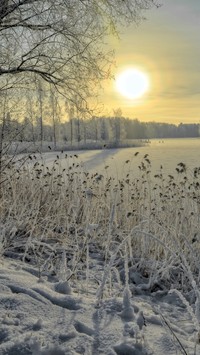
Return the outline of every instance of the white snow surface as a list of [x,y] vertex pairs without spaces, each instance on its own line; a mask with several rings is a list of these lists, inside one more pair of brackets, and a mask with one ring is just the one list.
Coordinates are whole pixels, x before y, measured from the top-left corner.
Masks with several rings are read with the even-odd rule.
[[[183,349],[185,349],[185,354],[194,354],[194,341],[195,329],[187,309],[175,295],[166,293],[163,295],[158,292],[151,294],[144,294],[137,295],[129,291],[124,285],[124,294],[116,291],[116,295],[107,295],[98,303],[96,294],[98,286],[94,279],[87,280],[87,288],[82,281],[70,279],[68,286],[66,281],[59,281],[55,276],[47,275],[38,277],[38,269],[29,264],[16,259],[1,258],[0,267],[0,355],[73,355],[77,354],[94,355],[102,354],[109,355],[143,355],[147,354],[166,355],[184,354]],[[97,271],[94,256],[93,271]],[[200,354],[200,348],[196,348],[196,355]],[[170,329],[166,325],[165,321],[170,325]]]

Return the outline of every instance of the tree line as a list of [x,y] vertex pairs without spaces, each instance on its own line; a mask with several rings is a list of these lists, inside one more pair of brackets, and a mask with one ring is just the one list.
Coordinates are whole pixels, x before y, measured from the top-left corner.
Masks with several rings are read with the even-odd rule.
[[[121,115],[105,116],[94,116],[85,118],[77,116],[70,116],[65,120],[61,119],[59,115],[59,108],[55,96],[52,102],[52,107],[49,106],[45,117],[41,118],[41,116],[26,115],[22,120],[12,118],[10,113],[7,113],[3,128],[0,124],[0,130],[4,129],[7,136],[11,136],[15,131],[16,140],[21,141],[31,142],[35,144],[38,142],[42,143],[47,142],[51,143],[52,147],[57,148],[58,143],[63,143],[69,146],[78,146],[82,144],[86,145],[90,143],[112,143],[117,146],[126,141],[137,139],[138,140],[147,140],[155,138],[159,139],[172,138],[200,137],[200,124],[195,123],[187,124],[182,123],[178,124],[154,122],[142,122],[138,119],[130,119]],[[45,108],[38,111],[45,111]]]

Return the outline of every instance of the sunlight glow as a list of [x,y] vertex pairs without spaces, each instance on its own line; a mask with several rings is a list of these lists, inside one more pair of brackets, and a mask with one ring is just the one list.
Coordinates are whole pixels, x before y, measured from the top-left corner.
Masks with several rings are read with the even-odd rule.
[[116,77],[116,90],[123,96],[129,99],[133,100],[139,98],[145,94],[148,91],[149,87],[149,79],[147,75],[143,72],[137,69],[126,69],[118,74]]

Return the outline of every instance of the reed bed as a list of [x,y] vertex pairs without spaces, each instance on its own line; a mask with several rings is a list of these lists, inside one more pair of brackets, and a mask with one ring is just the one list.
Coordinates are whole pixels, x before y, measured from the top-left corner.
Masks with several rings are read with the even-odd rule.
[[[137,168],[139,173],[136,179],[131,173],[134,160],[124,162],[124,175],[122,179],[118,179],[109,174],[109,166],[105,166],[103,174],[86,172],[76,155],[65,155],[65,168],[63,168],[58,156],[50,167],[42,161],[38,161],[34,155],[29,157],[29,163],[20,168],[14,161],[4,172],[4,182],[1,187],[1,198],[0,202],[1,216],[1,253],[6,256],[20,258],[27,262],[37,263],[42,273],[46,268],[52,272],[56,272],[57,265],[60,261],[63,249],[66,253],[69,266],[68,278],[78,277],[80,271],[88,275],[90,271],[89,254],[91,250],[100,253],[102,260],[109,268],[109,282],[118,277],[123,282],[124,259],[126,258],[129,269],[129,280],[135,293],[143,289],[152,293],[157,291],[164,292],[172,288],[180,291],[189,302],[194,302],[197,298],[195,288],[199,286],[199,274],[200,189],[200,168],[189,170],[183,162],[179,163],[175,171],[166,176],[162,166],[157,174],[153,175],[151,171],[151,162],[149,156],[145,155]],[[131,270],[141,273],[143,282],[139,288],[131,275]]]
[[[85,171],[77,154],[65,154],[64,165],[58,154],[56,160],[48,164],[34,155],[26,157],[24,165],[11,159],[2,173],[0,204],[0,249],[2,257],[17,258],[37,267],[40,280],[46,275],[55,276],[69,288],[74,285],[78,293],[91,294],[95,296],[98,306],[102,299],[118,295],[123,297],[126,316],[131,315],[130,296],[147,294],[154,298],[174,294],[186,308],[195,326],[194,355],[200,340],[200,265],[199,261],[200,237],[200,168],[188,169],[184,162],[180,162],[170,175],[166,175],[162,165],[156,174],[152,173],[150,157],[146,153],[137,167],[134,153],[132,159],[124,162],[122,179],[118,179],[111,171],[109,166],[105,166],[103,173]],[[170,325],[164,320],[165,325],[171,330]],[[131,173],[137,168],[138,174]],[[183,353],[187,353],[181,343]]]

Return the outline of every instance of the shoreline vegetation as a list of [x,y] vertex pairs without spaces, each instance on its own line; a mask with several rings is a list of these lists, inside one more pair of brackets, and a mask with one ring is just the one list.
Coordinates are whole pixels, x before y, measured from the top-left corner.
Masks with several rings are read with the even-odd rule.
[[39,153],[39,154],[51,152],[55,152],[82,151],[112,149],[134,148],[138,148],[147,146],[150,146],[152,142],[158,142],[161,146],[169,140],[181,140],[186,139],[184,140],[193,139],[198,140],[200,137],[187,137],[183,138],[171,138],[159,139],[155,138],[151,139],[131,139],[123,140],[119,142],[110,142],[100,141],[96,142],[92,141],[82,142],[84,141],[78,142],[69,143],[63,142],[57,142],[56,147],[53,142],[49,141],[42,141],[42,146],[40,141],[35,142],[19,141],[5,142],[2,151],[4,155],[11,155],[30,154],[34,154]]
[[7,154],[14,154],[37,153],[57,152],[64,151],[62,152],[73,151],[81,151],[109,149],[133,148],[142,147],[150,144],[150,140],[144,139],[136,139],[134,140],[125,140],[121,142],[105,142],[101,141],[95,142],[94,141],[82,142],[77,143],[77,142],[70,143],[60,142],[57,143],[56,148],[53,142],[42,142],[42,146],[40,142],[22,142],[14,141],[10,143],[4,143],[7,147]]
[[[122,117],[94,117],[87,119],[74,118],[69,121],[63,122],[59,120],[53,123],[44,118],[42,122],[34,117],[32,121],[27,117],[23,121],[18,121],[13,118],[8,113],[4,124],[0,124],[0,135],[2,138],[2,142],[8,151],[12,153],[16,152],[19,153],[19,147],[28,152],[46,152],[49,150],[59,151],[60,150],[66,150],[101,149],[106,145],[107,148],[118,148],[140,146],[147,143],[151,140],[156,139],[162,141],[166,139],[179,138],[200,138],[200,124],[195,123],[189,124],[185,124],[181,123],[178,125],[166,123],[152,122],[142,122],[137,119],[133,119]],[[9,143],[12,148],[10,150]]]
[[[23,293],[38,298],[46,299],[54,305],[68,309],[69,314],[73,313],[80,302],[77,297],[81,295],[83,305],[86,299],[91,303],[90,313],[105,311],[105,307],[109,303],[115,318],[115,324],[120,327],[121,321],[132,325],[133,330],[126,334],[128,344],[122,336],[121,343],[114,346],[116,354],[138,354],[147,355],[153,352],[147,352],[148,343],[141,341],[153,328],[153,324],[159,324],[163,332],[171,331],[171,337],[174,349],[180,347],[186,351],[177,353],[198,354],[200,336],[199,245],[200,168],[196,167],[191,173],[183,162],[178,163],[176,170],[166,177],[163,173],[164,167],[160,167],[160,172],[154,176],[152,172],[151,158],[148,153],[138,157],[134,151],[132,158],[124,162],[123,178],[109,177],[109,166],[105,166],[103,174],[85,171],[80,163],[78,153],[70,156],[66,153],[66,167],[63,167],[58,156],[51,166],[36,160],[33,165],[24,165],[21,169],[14,163],[5,169],[1,193],[1,259],[16,265],[16,275],[26,269],[33,270],[35,277],[33,287],[28,280],[26,286],[19,280],[18,285],[3,279],[4,284],[17,292],[17,299]],[[164,318],[164,326],[160,315],[155,310],[154,302],[165,302],[166,308],[174,307],[175,322],[179,320],[178,309],[189,319],[187,328],[175,328],[171,318]],[[157,319],[149,318],[144,300],[138,309],[135,305],[137,298],[152,301],[152,311]],[[138,158],[140,162],[138,167],[139,177],[133,178],[130,171],[138,162]],[[96,333],[84,327],[82,318],[81,328],[91,337]],[[38,319],[36,329],[44,331],[45,326]],[[189,330],[191,337],[186,343],[183,336]],[[74,321],[73,328],[80,330],[80,322]],[[10,316],[3,320],[9,327]],[[159,341],[163,349],[162,336]],[[31,334],[28,339],[28,345],[31,340]],[[188,352],[188,348],[193,348],[192,352]],[[58,345],[64,348],[65,343]],[[134,351],[139,345],[139,351]],[[84,318],[86,326],[88,320]]]
[[191,139],[198,140],[200,137],[181,137],[177,138],[166,138],[160,139],[156,138],[148,139],[128,139],[120,141],[98,141],[88,140],[87,142],[83,141],[77,142],[76,141],[71,143],[62,141],[57,142],[55,147],[54,142],[50,141],[43,141],[41,145],[41,141],[32,142],[24,141],[20,141],[4,142],[4,145],[2,149],[3,155],[35,154],[37,153],[42,154],[42,153],[55,152],[83,151],[96,150],[112,149],[135,148],[150,146],[152,142],[157,142],[161,145],[165,143],[169,140],[177,140],[177,141],[185,139],[186,140]]

